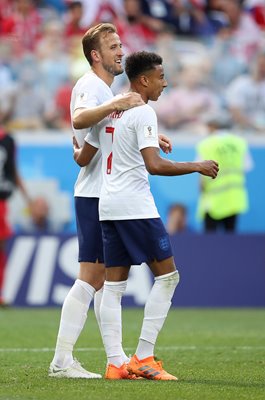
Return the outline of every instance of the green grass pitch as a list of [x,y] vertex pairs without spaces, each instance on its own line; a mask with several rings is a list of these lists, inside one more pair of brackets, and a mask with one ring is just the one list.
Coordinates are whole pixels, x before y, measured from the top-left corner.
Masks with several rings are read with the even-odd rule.
[[[120,400],[157,400],[260,400],[265,400],[265,309],[171,309],[167,320],[156,345],[156,356],[163,359],[165,369],[179,377],[179,381],[164,382],[143,380],[137,381],[75,380],[48,378],[47,373],[48,367],[53,355],[60,315],[60,309],[0,309],[0,400],[24,400],[48,400]],[[75,355],[87,369],[104,374],[106,360],[94,315],[90,310],[86,326],[76,345]],[[134,353],[139,335],[143,313],[142,309],[124,309],[123,314],[124,347],[128,353]]]

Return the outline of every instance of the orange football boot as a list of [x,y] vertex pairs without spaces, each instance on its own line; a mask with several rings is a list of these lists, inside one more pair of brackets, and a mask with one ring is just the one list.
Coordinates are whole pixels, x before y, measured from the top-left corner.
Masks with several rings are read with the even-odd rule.
[[153,356],[145,358],[146,359],[139,360],[135,354],[131,359],[127,365],[127,369],[131,374],[135,374],[136,376],[141,377],[152,380],[178,380],[178,378],[170,374],[164,370],[162,365],[162,361],[156,361]]
[[131,374],[127,369],[127,364],[125,363],[118,367],[112,364],[108,364],[107,367],[105,375],[105,379],[114,380],[126,379],[133,380],[140,379],[142,378],[138,378],[135,374]]

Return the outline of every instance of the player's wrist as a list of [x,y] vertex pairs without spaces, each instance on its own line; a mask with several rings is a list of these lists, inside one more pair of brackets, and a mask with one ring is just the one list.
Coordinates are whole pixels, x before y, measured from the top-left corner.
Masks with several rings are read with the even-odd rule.
[[202,165],[201,162],[192,162],[194,170],[194,172],[196,172],[201,173],[202,169]]
[[119,108],[116,100],[114,99],[112,99],[112,100],[106,103],[105,105],[107,113],[107,115],[111,113],[119,110]]

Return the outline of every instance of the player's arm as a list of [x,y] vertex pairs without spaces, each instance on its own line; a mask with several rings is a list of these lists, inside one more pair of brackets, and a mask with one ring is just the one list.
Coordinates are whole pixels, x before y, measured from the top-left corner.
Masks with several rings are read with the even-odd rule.
[[143,157],[147,171],[152,175],[174,176],[190,174],[191,173],[197,172],[203,175],[208,176],[214,178],[217,176],[219,170],[218,163],[212,160],[208,160],[196,162],[176,162],[162,158],[159,154],[159,149],[152,147],[147,147],[143,149],[142,148],[141,153]]
[[80,148],[74,136],[73,139],[73,149],[74,153],[73,155],[74,159],[79,166],[83,167],[89,164],[92,159],[98,150],[99,149],[95,147],[85,141],[83,146]]
[[96,106],[87,108],[78,108],[74,111],[73,116],[73,127],[76,129],[85,129],[91,127],[95,125],[101,121],[106,117],[113,112],[117,111],[126,110],[138,106],[143,105],[144,103],[141,96],[137,93],[133,92],[129,92],[129,93],[118,95],[114,97],[110,100],[106,102],[101,105]]

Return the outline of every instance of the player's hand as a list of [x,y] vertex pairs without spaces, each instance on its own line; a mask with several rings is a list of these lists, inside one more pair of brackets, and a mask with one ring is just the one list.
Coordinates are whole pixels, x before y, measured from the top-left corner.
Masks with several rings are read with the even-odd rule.
[[74,135],[72,139],[73,145],[74,152],[75,151],[80,149],[80,148],[77,141],[75,136]]
[[120,94],[114,97],[112,100],[114,106],[116,111],[120,111],[127,110],[134,107],[144,105],[145,103],[142,98],[141,95],[135,92],[129,92],[125,94]]
[[72,139],[73,143],[73,157],[76,162],[77,160],[77,159],[81,150],[79,146],[75,136],[74,135]]
[[219,169],[218,163],[216,161],[210,160],[206,160],[199,163],[199,173],[206,176],[212,177],[213,179],[217,177]]
[[170,139],[165,135],[163,134],[159,134],[158,136],[159,140],[159,144],[160,148],[163,152],[167,154],[172,152],[172,143]]

